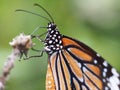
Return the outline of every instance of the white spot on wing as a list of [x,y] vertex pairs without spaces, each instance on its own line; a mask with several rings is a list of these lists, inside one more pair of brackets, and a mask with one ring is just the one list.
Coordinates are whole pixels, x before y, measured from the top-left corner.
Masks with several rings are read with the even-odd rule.
[[120,80],[115,76],[111,76],[109,79],[109,82],[111,83],[108,84],[111,89],[112,90],[119,90],[118,84],[119,85],[120,84]]
[[103,71],[103,77],[106,77],[107,72],[107,68],[104,68]]
[[108,65],[109,64],[105,61],[104,60],[103,64],[106,68]]
[[83,66],[83,71],[86,72],[88,70],[84,67]]
[[114,74],[109,78],[107,79],[109,83],[108,82],[108,86],[112,89],[110,90],[120,90],[118,86],[119,84],[120,86],[120,81],[118,77],[119,77],[119,75],[113,67],[111,70],[111,72]]
[[106,82],[105,78],[104,80],[103,78],[103,82]]
[[81,66],[81,63],[78,63],[78,65],[81,69],[82,64]]
[[106,72],[103,72],[103,77],[106,77]]
[[108,87],[105,87],[105,90],[109,90]]
[[104,68],[103,71],[106,72],[107,72],[107,68]]
[[94,63],[97,64],[97,60],[94,60]]
[[84,82],[83,78],[79,78],[80,81],[83,82]]
[[118,77],[119,75],[115,69],[113,67],[112,70],[111,70],[114,75]]
[[96,55],[99,57],[101,56],[97,53]]

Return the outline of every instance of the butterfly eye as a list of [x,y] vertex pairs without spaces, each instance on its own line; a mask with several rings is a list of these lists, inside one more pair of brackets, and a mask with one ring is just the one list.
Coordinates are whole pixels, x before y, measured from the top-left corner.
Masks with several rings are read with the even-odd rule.
[[52,25],[48,28],[52,28],[50,29],[53,30],[57,27],[56,26],[55,24],[50,24]]
[[56,25],[54,25],[53,24],[52,29],[55,29],[56,27]]

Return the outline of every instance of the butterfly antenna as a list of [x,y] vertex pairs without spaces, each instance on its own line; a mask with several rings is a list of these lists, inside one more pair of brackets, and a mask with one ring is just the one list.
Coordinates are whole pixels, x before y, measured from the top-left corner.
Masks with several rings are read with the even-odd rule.
[[17,9],[17,10],[14,11],[20,11],[32,14],[38,16],[39,16],[50,22],[52,21],[48,19],[48,18],[36,13],[26,10],[21,9]]
[[41,10],[42,8],[44,12],[45,11],[48,15],[53,23],[54,21],[54,20],[50,14],[45,8],[40,5],[36,3],[35,2],[34,6],[37,6],[41,8]]

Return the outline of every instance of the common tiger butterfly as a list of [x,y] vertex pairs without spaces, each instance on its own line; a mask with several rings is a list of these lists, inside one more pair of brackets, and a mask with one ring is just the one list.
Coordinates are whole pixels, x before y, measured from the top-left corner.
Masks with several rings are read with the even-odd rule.
[[37,4],[34,5],[37,6],[44,10],[48,15],[49,15],[50,19],[47,18],[38,14],[26,10],[22,10],[20,9],[16,11],[22,11],[34,14],[44,18],[49,21],[47,28],[47,32],[45,40],[43,41],[44,43],[44,49],[45,51],[48,55],[48,64],[46,78],[46,90],[120,90],[120,74],[104,59],[97,53],[92,49],[83,43],[77,40],[70,37],[64,35],[59,32],[56,24],[55,24],[53,19],[46,9],[44,9],[41,5]]

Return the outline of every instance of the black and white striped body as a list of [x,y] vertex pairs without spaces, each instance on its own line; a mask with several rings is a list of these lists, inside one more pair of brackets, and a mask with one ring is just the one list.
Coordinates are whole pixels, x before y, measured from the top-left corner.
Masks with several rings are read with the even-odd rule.
[[58,30],[55,24],[53,23],[49,23],[48,28],[48,32],[45,39],[45,44],[44,42],[46,52],[50,54],[63,48],[62,42],[61,38],[62,40],[62,36]]

